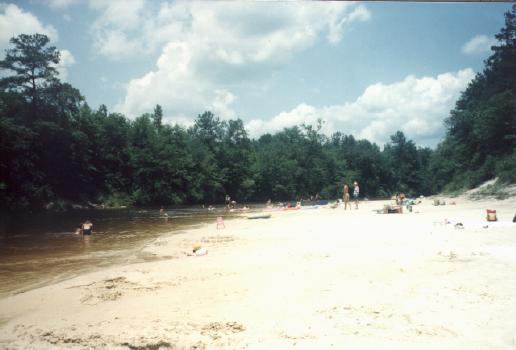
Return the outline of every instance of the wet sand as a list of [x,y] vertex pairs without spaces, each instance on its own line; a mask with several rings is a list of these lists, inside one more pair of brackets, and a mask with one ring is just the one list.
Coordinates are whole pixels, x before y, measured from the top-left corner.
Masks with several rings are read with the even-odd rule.
[[[161,237],[146,246],[144,251],[159,260],[134,264],[123,264],[86,274],[52,285],[0,299],[0,348],[11,349],[284,349],[350,348],[355,349],[389,348],[402,349],[516,349],[516,225],[511,222],[516,210],[516,198],[500,201],[470,201],[455,198],[456,205],[434,207],[430,197],[407,214],[377,214],[372,211],[383,207],[381,202],[362,203],[360,210],[318,209],[273,213],[270,219],[226,221],[226,229],[217,230],[215,222],[179,234]],[[187,256],[193,244],[199,242],[209,250],[206,256]],[[489,224],[484,220],[487,208],[497,210],[499,222]],[[464,229],[454,228],[456,222],[462,222]]]

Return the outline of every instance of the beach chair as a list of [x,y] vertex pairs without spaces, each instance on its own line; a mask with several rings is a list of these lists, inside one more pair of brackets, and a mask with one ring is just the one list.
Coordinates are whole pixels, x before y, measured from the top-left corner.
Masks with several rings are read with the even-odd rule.
[[224,222],[223,217],[217,217],[216,226],[216,227],[218,230],[221,225],[223,229],[224,227],[225,229],[225,226]]

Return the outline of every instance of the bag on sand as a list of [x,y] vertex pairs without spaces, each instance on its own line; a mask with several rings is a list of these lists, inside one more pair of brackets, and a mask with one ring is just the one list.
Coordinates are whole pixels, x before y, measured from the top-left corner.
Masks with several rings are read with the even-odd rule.
[[497,221],[496,210],[493,210],[487,209],[487,218],[486,216],[487,221]]

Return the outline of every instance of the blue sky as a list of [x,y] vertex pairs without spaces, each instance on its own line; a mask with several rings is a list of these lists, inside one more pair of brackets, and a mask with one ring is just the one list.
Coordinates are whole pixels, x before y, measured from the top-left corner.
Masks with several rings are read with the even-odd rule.
[[131,118],[151,111],[157,103],[163,106],[166,122],[190,125],[197,114],[210,109],[222,119],[241,118],[252,137],[302,123],[315,123],[319,117],[324,121],[323,131],[328,134],[339,131],[383,145],[396,130],[401,130],[418,144],[434,147],[444,135],[443,121],[459,96],[490,54],[490,46],[495,44],[494,36],[504,25],[504,13],[512,6],[507,3],[422,3],[388,2],[347,3],[325,2],[190,2],[130,0],[28,0],[0,3],[0,49],[8,48],[8,38],[23,33],[45,32],[62,52],[61,77],[80,90],[93,109],[105,103],[110,111],[120,112]]

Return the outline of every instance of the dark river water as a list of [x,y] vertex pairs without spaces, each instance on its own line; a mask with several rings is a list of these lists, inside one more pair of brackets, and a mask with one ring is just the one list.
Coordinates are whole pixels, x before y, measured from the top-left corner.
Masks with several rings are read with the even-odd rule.
[[[3,216],[0,221],[0,296],[21,292],[69,278],[83,272],[93,271],[116,264],[149,261],[156,258],[141,251],[144,246],[164,234],[178,234],[189,228],[206,223],[215,222],[217,216],[222,216],[227,220],[240,214],[227,212],[222,208],[211,210],[190,207],[166,210],[167,217],[160,216],[159,209],[121,209],[76,211],[68,213],[52,214],[30,214],[13,217]],[[80,235],[75,234],[76,227],[87,219],[94,223],[94,234],[86,240]]]

